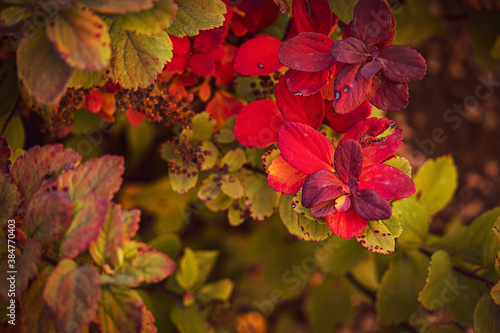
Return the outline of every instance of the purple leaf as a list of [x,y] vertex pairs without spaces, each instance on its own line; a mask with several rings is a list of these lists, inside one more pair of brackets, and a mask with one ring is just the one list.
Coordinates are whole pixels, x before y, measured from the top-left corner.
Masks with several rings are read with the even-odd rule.
[[335,98],[331,105],[335,108],[335,112],[339,114],[345,114],[350,112],[362,103],[365,99],[370,90],[372,83],[372,78],[366,79],[359,71],[361,64],[344,64],[337,74],[335,80],[334,88],[335,94]]
[[407,82],[411,80],[421,80],[426,73],[426,63],[424,58],[415,50],[405,46],[399,45],[387,46],[382,50],[378,58],[382,68],[382,73],[388,78],[397,82]]
[[363,154],[361,148],[359,144],[352,140],[348,140],[339,145],[335,152],[334,161],[335,170],[339,176],[340,180],[346,183],[352,178],[357,179],[361,174],[363,166]]
[[365,45],[359,39],[352,37],[348,37],[348,38],[341,40],[333,42],[330,53],[335,60],[343,63],[347,63],[351,64],[363,61],[371,55]]
[[12,183],[11,179],[8,175],[4,173],[0,173],[0,227],[6,224],[8,219],[9,219],[15,214],[19,207],[22,201],[22,197],[18,190],[16,185]]
[[304,32],[282,44],[278,52],[278,59],[281,64],[293,70],[309,72],[316,72],[325,70],[331,67],[335,64],[335,60],[331,56],[330,51],[333,41],[327,36],[319,33],[309,32]]
[[378,74],[373,77],[371,90],[366,97],[370,103],[381,110],[392,111],[398,111],[408,105],[408,100],[409,96],[407,82],[396,82],[387,78],[379,72]]
[[392,214],[392,208],[388,201],[385,198],[375,191],[366,189],[358,190],[358,195],[353,198],[353,207],[356,213],[361,217],[369,221],[380,220],[384,220],[390,218]]
[[303,72],[290,69],[285,73],[285,81],[288,89],[293,93],[298,95],[307,96],[313,94],[317,92],[325,86],[328,82],[332,72],[331,69],[315,72]]
[[335,202],[335,200],[331,200],[329,201],[325,201],[321,202],[314,206],[310,208],[310,211],[313,216],[320,217],[324,217],[329,215],[336,211]]
[[3,173],[8,174],[10,169],[10,161],[11,151],[8,145],[7,141],[4,137],[0,137],[0,173]]
[[355,7],[353,15],[353,19],[350,25],[350,30],[351,36],[360,39],[366,46],[377,44],[384,41],[387,46],[393,41],[391,39],[387,44],[387,39],[394,37],[395,20],[388,4],[382,0],[360,0]]
[[325,169],[317,171],[306,179],[303,186],[302,199],[302,205],[307,208],[311,208],[323,202],[333,201],[338,197],[343,194],[342,187],[343,184],[333,171]]
[[368,79],[373,77],[380,69],[381,68],[381,64],[376,60],[373,60],[363,65],[360,72],[364,77]]

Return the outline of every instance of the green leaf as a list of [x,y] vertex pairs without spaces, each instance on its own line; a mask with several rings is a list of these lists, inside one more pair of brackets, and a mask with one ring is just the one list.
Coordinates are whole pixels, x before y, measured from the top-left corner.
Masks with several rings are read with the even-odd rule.
[[317,251],[315,257],[323,272],[333,275],[341,275],[349,271],[364,259],[367,255],[367,251],[353,238],[346,240],[334,235],[328,239],[323,247]]
[[60,190],[67,188],[68,192],[73,200],[84,196],[88,194],[93,193],[110,201],[114,195],[120,188],[122,181],[122,175],[124,171],[124,161],[123,157],[117,156],[106,155],[101,157],[91,159],[76,168],[62,173],[57,179],[57,188]]
[[200,333],[198,332],[214,333],[214,329],[208,323],[205,315],[195,306],[185,307],[181,307],[177,305],[174,305],[171,312],[171,319],[174,324],[180,333]]
[[163,31],[158,34],[150,36],[128,32],[119,27],[115,22],[110,27],[111,46],[112,54],[110,63],[111,67],[109,77],[112,81],[118,83],[124,88],[144,88],[151,84],[155,80],[157,75],[163,68],[165,63],[171,60],[172,56],[172,43],[168,35]]
[[207,284],[200,288],[200,290],[196,293],[199,300],[204,303],[207,303],[211,301],[228,301],[232,293],[234,287],[234,283],[229,279],[224,279]]
[[333,12],[340,20],[346,24],[350,23],[352,21],[353,17],[354,8],[357,3],[360,0],[329,0],[330,6]]
[[478,302],[475,308],[473,318],[474,316],[474,333],[494,333],[499,331],[500,327],[500,306],[494,303],[489,294],[485,293]]
[[237,199],[243,196],[245,190],[241,182],[238,178],[233,175],[223,175],[221,179],[221,184],[220,188],[222,192],[228,196],[233,199]]
[[457,186],[457,170],[452,158],[450,157],[442,157],[435,160],[430,159],[424,164],[418,172],[414,180],[416,192],[412,197],[413,198],[427,209],[429,215],[433,215],[440,211],[452,198]]
[[129,239],[134,237],[139,229],[139,225],[141,217],[141,211],[138,209],[132,209],[128,210],[122,210],[122,215],[124,227],[125,236]]
[[279,215],[283,223],[289,232],[300,239],[304,239],[305,237],[299,226],[299,215],[293,209],[293,202],[294,194],[290,194],[286,195],[281,195],[279,203]]
[[10,177],[3,173],[0,173],[0,225],[4,225],[8,219],[10,219],[17,210],[22,201],[21,195],[18,190],[16,185],[12,183]]
[[492,298],[497,305],[500,305],[500,282],[497,282],[492,288],[490,292],[490,294]]
[[5,26],[9,27],[14,25],[20,22],[24,19],[32,15],[31,14],[30,12],[27,12],[26,8],[20,7],[11,6],[1,11],[0,18],[0,23]]
[[268,169],[272,162],[280,153],[279,149],[275,148],[274,148],[270,150],[263,155],[262,156],[263,168],[266,173],[270,172],[269,171]]
[[[240,200],[239,199],[240,202],[234,204],[229,207],[228,212],[228,220],[230,225],[234,227],[241,225],[245,220],[245,215],[243,210],[245,209],[244,203],[244,200]],[[241,203],[241,201],[243,201],[243,203]]]
[[216,120],[212,118],[210,114],[206,112],[201,112],[193,117],[192,122],[192,136],[195,140],[195,142],[199,140],[206,141],[211,140],[213,133],[214,135],[215,128],[217,124]]
[[390,165],[403,172],[409,177],[411,177],[411,166],[408,160],[407,159],[402,157],[397,156],[384,162],[383,164]]
[[[94,318],[101,292],[99,284],[99,274],[95,268],[90,265],[85,265],[79,268],[75,261],[67,259],[63,259],[52,272],[49,277],[44,288],[43,297],[51,312],[55,322],[56,329],[59,331],[65,331],[70,325],[76,329],[82,330],[87,327]],[[81,315],[85,312],[85,316]]]
[[146,0],[142,1],[130,0],[84,0],[80,2],[97,11],[98,12],[112,14],[123,14],[129,12],[138,12],[144,10],[151,9],[156,1],[157,0]]
[[167,30],[168,33],[177,37],[193,36],[199,34],[199,30],[207,30],[216,27],[222,26],[224,21],[224,15],[226,12],[226,8],[223,2],[219,0],[178,0],[177,3],[179,8],[178,9],[176,18],[172,24]]
[[29,204],[27,208],[24,223],[23,222],[24,231],[28,237],[32,237],[43,245],[47,246],[54,242],[60,240],[72,222],[73,210],[73,205],[68,194],[64,192],[45,192],[35,197]]
[[156,250],[161,252],[174,259],[178,257],[181,252],[182,248],[182,243],[178,235],[174,233],[166,233],[168,234],[163,234],[156,237],[148,242],[148,246],[149,246]]
[[93,260],[97,265],[102,267],[105,263],[113,266],[118,263],[118,255],[117,250],[122,249],[125,235],[124,222],[122,214],[121,206],[112,203],[109,207],[106,219],[101,229],[97,238],[90,245],[89,250]]
[[22,38],[17,49],[17,62],[19,79],[21,80],[29,95],[35,98],[42,103],[51,105],[57,103],[66,91],[66,88],[70,81],[73,70],[61,57],[47,37],[43,29],[39,29],[35,36],[28,38]]
[[189,291],[194,286],[198,279],[199,275],[199,271],[198,262],[196,258],[195,254],[190,248],[186,248],[183,256],[180,261],[178,270],[176,272],[175,276],[177,281],[181,287],[185,290]]
[[493,45],[493,46],[490,51],[490,56],[495,59],[499,59],[500,61],[500,34],[499,34],[496,39]]
[[436,310],[445,305],[443,301],[440,298],[442,291],[446,289],[453,278],[452,269],[453,269],[453,265],[449,256],[445,251],[437,251],[432,255],[425,287],[420,292],[418,298],[424,307],[430,310]]
[[127,157],[127,168],[130,164],[135,167],[139,165],[148,155],[151,151],[155,137],[155,126],[151,122],[147,121],[143,121],[139,126],[134,127],[129,124],[126,128],[126,132],[127,148],[128,152]]
[[74,70],[73,75],[72,73],[71,79],[67,87],[78,88],[82,88],[87,89],[95,86],[100,87],[104,85],[107,81],[107,79],[105,71],[86,71]]
[[20,116],[16,115],[11,118],[11,119],[6,128],[4,134],[5,138],[8,140],[10,147],[14,148],[18,148],[23,149],[25,142],[25,128]]
[[204,155],[204,160],[201,166],[201,170],[211,170],[217,161],[218,157],[218,152],[217,148],[212,142],[208,141],[203,141],[201,148],[202,152]]
[[164,29],[168,28],[175,18],[177,11],[177,6],[173,0],[160,0],[154,4],[153,8],[140,11],[141,12],[130,12],[123,15],[115,15],[109,16],[114,20],[116,24],[120,25],[123,29],[132,31],[138,33],[149,35],[160,33]]
[[234,115],[229,118],[223,123],[221,128],[217,131],[215,137],[218,142],[225,144],[233,142],[235,140],[233,128],[234,128],[234,123],[237,115]]
[[110,38],[107,25],[98,15],[94,13],[87,7],[78,4],[68,9],[62,10],[47,24],[47,35],[49,39],[55,46],[57,50],[65,61],[72,67],[82,70],[100,70],[107,66],[111,57]]
[[473,326],[474,322],[473,314],[476,306],[482,295],[488,291],[484,283],[479,281],[473,280],[457,272],[453,272],[454,279],[448,283],[447,288],[441,292],[440,297],[447,305],[449,311],[455,320],[462,325],[467,326]]
[[256,220],[262,220],[269,217],[273,214],[277,207],[278,203],[278,193],[268,186],[267,179],[263,177],[259,177],[247,190],[245,199],[245,203],[250,212],[251,217]]
[[367,249],[370,251],[383,254],[389,254],[394,252],[395,244],[395,238],[399,236],[402,230],[400,222],[397,217],[393,216],[387,220],[373,221],[369,221],[367,226],[360,234],[356,236],[357,241]]
[[225,154],[221,161],[222,166],[223,165],[227,165],[229,169],[227,170],[230,172],[235,172],[242,168],[243,166],[247,161],[245,152],[240,148],[236,148],[236,149],[231,150]]
[[313,289],[307,298],[305,308],[308,320],[310,323],[314,332],[333,332],[337,324],[342,323],[347,323],[352,315],[351,291],[349,286],[345,279],[339,278],[326,277],[320,285]]
[[184,194],[191,189],[196,186],[198,179],[198,170],[194,163],[190,163],[190,164],[186,166],[187,171],[185,173],[181,173],[177,174],[169,171],[169,178],[171,186],[174,191],[178,193]]
[[198,198],[203,201],[210,201],[217,197],[220,191],[220,187],[219,186],[215,180],[215,176],[216,175],[212,174],[203,181],[199,187],[197,194]]
[[293,204],[292,206],[297,213],[308,219],[312,220],[321,224],[325,224],[326,226],[326,219],[323,217],[317,217],[312,215],[310,211],[310,209],[304,207],[301,202],[302,198],[302,189],[300,189],[294,197]]
[[398,245],[402,245],[409,248],[417,248],[426,243],[429,232],[429,217],[426,209],[412,198],[405,198],[407,199],[398,200],[393,203],[393,213],[396,219],[401,222],[403,231],[402,232],[398,239]]
[[332,233],[331,228],[327,224],[323,224],[307,218],[303,216],[299,215],[298,218],[298,224],[301,231],[304,235],[306,240],[317,241],[323,240],[329,237]]
[[233,203],[235,201],[220,191],[212,200],[208,201],[205,202],[206,207],[210,210],[215,212],[227,210]]
[[499,17],[498,12],[483,10],[471,10],[467,16],[467,27],[468,33],[471,38],[471,43],[477,63],[481,66],[491,69],[496,69],[500,68],[500,61],[491,57],[491,53],[495,45],[500,32],[500,27],[498,24]]
[[377,292],[377,297],[376,308],[381,322],[385,324],[394,323],[407,320],[413,313],[418,311],[419,307],[419,303],[417,299],[419,291],[423,288],[427,274],[427,269],[429,261],[426,257],[418,252],[413,252],[403,253],[394,258],[389,268],[384,274],[382,278],[379,290]]
[[79,199],[82,201],[76,202],[74,210],[75,210],[73,221],[64,236],[59,250],[62,257],[73,258],[83,251],[87,250],[90,245],[99,235],[101,226],[105,223],[109,205],[109,202],[101,198],[96,197],[93,193]]
[[119,332],[122,333],[131,333],[142,332],[143,324],[143,311],[145,308],[143,301],[139,294],[134,290],[118,286],[108,286],[102,288],[102,295],[94,322],[98,328],[98,332],[109,333]]
[[199,271],[197,280],[193,288],[195,290],[202,286],[207,281],[208,277],[214,266],[218,256],[218,251],[212,250],[202,250],[198,251],[193,251],[198,264]]
[[175,262],[166,255],[151,248],[145,244],[139,243],[142,245],[138,248],[138,252],[129,265],[124,266],[123,271],[124,275],[135,276],[137,283],[155,283],[160,281],[171,275],[175,267]]

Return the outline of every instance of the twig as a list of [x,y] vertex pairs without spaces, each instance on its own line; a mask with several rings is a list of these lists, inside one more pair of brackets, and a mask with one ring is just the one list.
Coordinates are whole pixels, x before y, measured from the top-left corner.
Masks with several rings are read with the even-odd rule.
[[9,123],[14,115],[19,105],[21,98],[22,97],[18,97],[15,104],[8,117],[3,125],[2,129],[0,133],[0,136],[3,136],[8,124],[10,124]]

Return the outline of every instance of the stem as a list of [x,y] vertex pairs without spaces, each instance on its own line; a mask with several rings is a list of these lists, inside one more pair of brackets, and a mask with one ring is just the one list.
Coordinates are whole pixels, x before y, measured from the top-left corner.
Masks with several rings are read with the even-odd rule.
[[350,282],[358,289],[369,298],[374,304],[376,301],[376,296],[375,292],[371,290],[360,282],[361,281],[357,280],[351,272],[347,272],[344,276]]
[[18,97],[15,104],[8,117],[3,125],[2,129],[0,133],[0,136],[3,136],[8,124],[10,124],[9,123],[14,115],[16,110],[17,110],[19,104],[21,99],[21,97]]
[[[496,284],[472,272],[467,271],[453,264],[452,269],[455,271],[473,280],[476,280],[481,282],[485,284],[489,288],[491,288]],[[432,254],[424,248],[420,248],[419,251],[430,258],[431,258]]]

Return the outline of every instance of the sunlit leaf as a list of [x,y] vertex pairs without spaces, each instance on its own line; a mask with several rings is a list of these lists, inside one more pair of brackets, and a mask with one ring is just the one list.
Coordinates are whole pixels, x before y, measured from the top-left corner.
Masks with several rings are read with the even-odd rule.
[[231,295],[234,287],[234,283],[228,279],[223,279],[221,280],[207,284],[200,288],[200,290],[196,293],[199,300],[202,302],[206,303],[213,300],[220,301],[227,301]]
[[134,1],[136,0],[83,0],[82,2],[91,8],[99,12],[112,14],[116,13],[137,12],[148,9],[152,8],[156,1],[154,0]]
[[97,265],[102,266],[106,263],[112,265],[116,264],[117,259],[117,249],[122,249],[125,235],[125,229],[121,206],[115,204],[111,204],[107,212],[107,216],[96,240],[91,243],[89,250],[93,260],[94,260]]
[[447,253],[443,251],[437,251],[432,255],[429,271],[424,289],[421,290],[418,297],[423,306],[431,310],[436,310],[445,305],[444,302],[439,299],[440,293],[448,287],[447,283],[449,284],[453,277],[452,272],[453,265],[452,264],[451,259]]
[[154,283],[162,280],[171,275],[175,267],[175,262],[166,255],[151,248],[141,243],[141,244],[136,255],[129,264],[124,267],[123,273],[135,277],[138,283]]
[[250,211],[251,217],[257,220],[262,220],[266,218],[271,216],[276,209],[278,205],[278,193],[268,186],[266,179],[262,177],[256,180],[247,190],[245,199],[245,203],[247,207]]
[[231,150],[222,158],[221,163],[223,165],[227,165],[228,167],[228,171],[230,172],[234,172],[242,168],[243,166],[247,161],[245,152],[240,148],[236,148],[236,149]]
[[175,20],[167,30],[168,33],[177,37],[192,36],[197,35],[200,30],[207,30],[212,28],[221,26],[224,21],[224,15],[226,12],[226,8],[223,2],[219,0],[177,0],[178,10]]
[[394,252],[395,244],[395,238],[401,234],[402,229],[401,224],[398,218],[394,216],[386,220],[374,221],[369,221],[367,226],[362,233],[355,237],[359,243],[369,250],[376,253],[387,254]]
[[198,279],[199,275],[199,271],[198,262],[196,258],[195,254],[190,248],[186,248],[183,256],[180,261],[178,269],[175,276],[178,283],[182,287],[186,290],[190,290],[195,284]]

